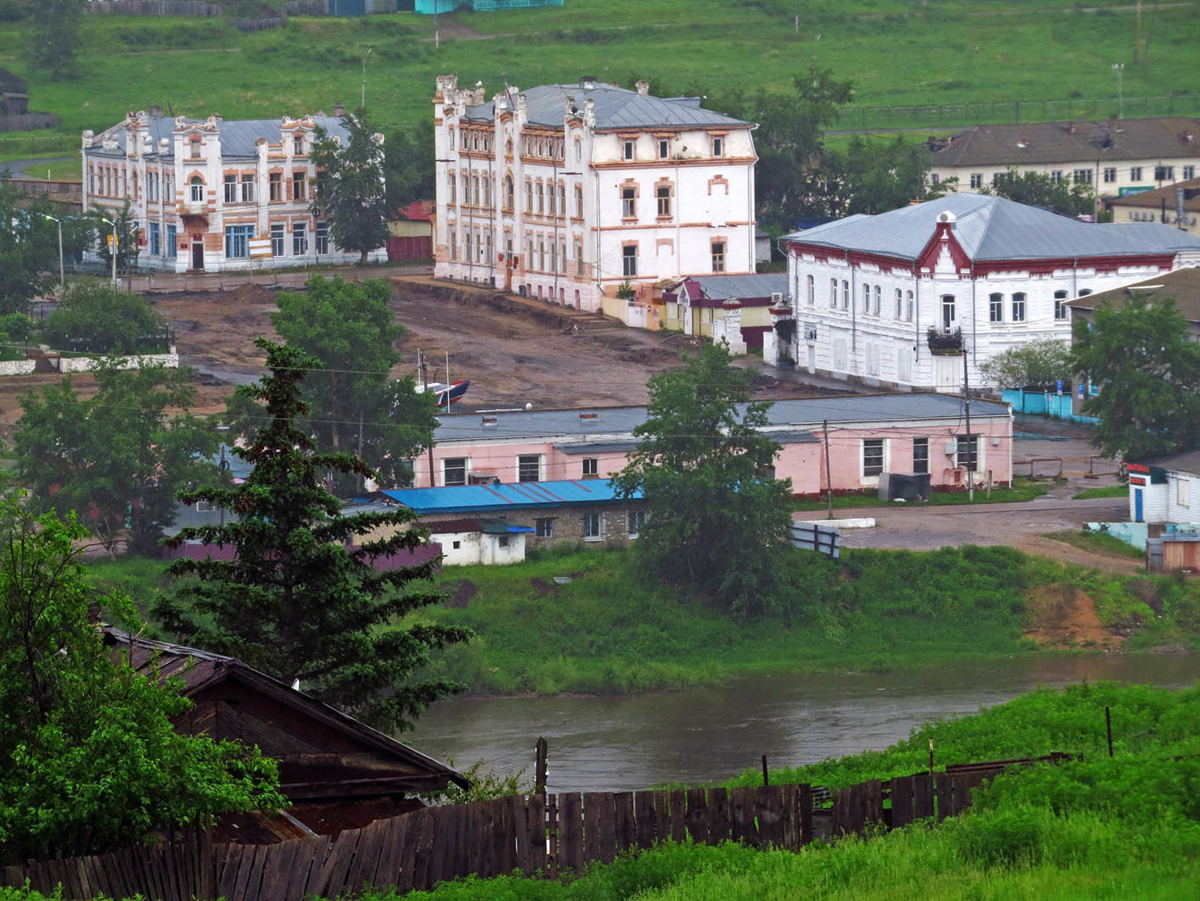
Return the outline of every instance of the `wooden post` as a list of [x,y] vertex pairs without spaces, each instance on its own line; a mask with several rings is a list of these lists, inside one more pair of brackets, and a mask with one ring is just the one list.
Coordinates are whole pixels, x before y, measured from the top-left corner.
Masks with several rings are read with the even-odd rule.
[[934,743],[932,737],[929,740],[929,773],[932,778],[934,771]]
[[[825,457],[825,465],[827,489],[827,504],[828,506],[827,519],[833,520],[833,504],[830,453],[829,443],[828,424],[827,420],[823,420],[823,430]],[[816,543],[814,540],[814,547]]]
[[1111,759],[1114,756],[1110,707],[1106,706],[1105,711],[1108,755]]
[[535,746],[535,783],[534,794],[545,795],[548,772],[548,743],[544,737],[538,737]]
[[769,784],[768,760],[767,755],[763,754],[761,759],[762,763],[763,785],[765,786]]

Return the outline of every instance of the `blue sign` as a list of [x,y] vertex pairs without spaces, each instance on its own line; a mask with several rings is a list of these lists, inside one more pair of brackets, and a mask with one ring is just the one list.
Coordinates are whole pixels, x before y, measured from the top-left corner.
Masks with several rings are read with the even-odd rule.
[[1082,383],[1078,385],[1078,397],[1082,400],[1084,397],[1084,386]]
[[1060,378],[1057,382],[1057,393],[1060,397],[1063,393],[1064,383]]
[[1132,186],[1119,188],[1119,197],[1123,197],[1130,196],[1154,190],[1154,186],[1152,184],[1147,186]]

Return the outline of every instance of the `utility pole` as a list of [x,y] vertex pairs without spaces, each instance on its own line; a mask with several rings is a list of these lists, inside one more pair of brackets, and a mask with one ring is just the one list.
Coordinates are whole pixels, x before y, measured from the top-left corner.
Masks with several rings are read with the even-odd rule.
[[976,467],[976,460],[978,449],[978,441],[975,442],[975,451],[971,452],[970,400],[969,396],[968,353],[964,345],[963,352],[964,379],[965,422],[966,434],[966,444],[968,455],[967,475],[969,499],[972,504],[974,499],[973,486],[973,473]]
[[435,41],[435,50],[440,48],[438,18],[438,0],[433,0],[433,4],[435,28],[435,33],[434,37]]
[[[422,350],[418,348],[418,366],[422,377],[423,391],[428,392],[429,383],[428,380],[428,365],[424,354]],[[432,435],[428,449],[429,487],[436,487],[436,479]]]
[[1142,13],[1142,0],[1137,0],[1136,7],[1136,20],[1135,43],[1133,58],[1133,62],[1136,66],[1138,62],[1141,39]]
[[1119,107],[1119,113],[1118,118],[1123,120],[1123,73],[1124,63],[1114,63],[1111,68],[1116,72],[1118,81]]
[[366,81],[365,72],[365,66],[367,58],[371,53],[373,48],[368,46],[362,60],[362,83],[361,90],[360,109],[365,109],[365,85]]
[[60,276],[59,290],[60,296],[65,289],[65,275],[63,251],[62,230],[62,224],[61,219],[47,214],[42,214],[43,218],[56,222],[58,235],[58,245]]
[[823,420],[823,430],[825,454],[825,464],[827,487],[827,502],[828,506],[827,519],[833,520],[832,490],[830,452],[829,442],[828,425],[827,420]]

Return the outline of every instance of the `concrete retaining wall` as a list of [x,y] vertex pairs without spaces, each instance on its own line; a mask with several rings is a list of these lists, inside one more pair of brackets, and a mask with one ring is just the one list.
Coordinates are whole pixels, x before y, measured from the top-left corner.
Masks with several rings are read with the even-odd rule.
[[35,372],[36,361],[31,359],[26,360],[6,361],[0,361],[0,376],[23,375]]
[[[179,368],[179,358],[177,353],[173,352],[165,354],[132,355],[120,359],[117,365],[117,369],[138,369],[144,366],[160,366],[173,369]],[[57,369],[63,373],[89,371],[95,369],[100,362],[98,358],[90,357],[77,357],[73,358],[59,357]]]

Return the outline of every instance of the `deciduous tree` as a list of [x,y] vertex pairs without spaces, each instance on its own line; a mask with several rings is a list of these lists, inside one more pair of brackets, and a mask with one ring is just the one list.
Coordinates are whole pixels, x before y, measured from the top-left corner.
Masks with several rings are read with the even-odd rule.
[[1058,380],[1069,381],[1073,375],[1069,345],[1062,341],[1051,339],[1041,339],[1011,348],[991,358],[981,366],[982,375],[990,384],[1003,388],[1019,388],[1041,390],[1055,389]]
[[73,281],[47,320],[43,332],[43,339],[58,350],[105,354],[163,353],[167,330],[166,320],[140,295],[116,289],[103,280],[91,278]]
[[[189,706],[175,685],[137,675],[125,659],[106,648],[89,612],[97,598],[77,560],[77,545],[87,532],[70,515],[61,520],[51,511],[35,519],[11,499],[0,510],[3,524],[0,536],[0,859],[102,851],[118,845],[152,838],[152,832],[172,826],[202,825],[222,813],[283,806],[275,763],[239,744],[177,734],[170,721]],[[102,600],[110,615],[131,621],[134,611],[129,597],[110,595]]]
[[[182,487],[217,481],[219,473],[210,461],[219,443],[214,429],[186,412],[194,398],[187,371],[148,367],[132,371],[119,370],[115,361],[103,361],[95,375],[100,389],[91,400],[80,397],[69,375],[59,384],[21,397],[23,415],[15,435],[18,473],[23,484],[31,490],[34,509],[77,509],[109,553],[115,553],[126,536],[130,548],[144,554],[156,553],[163,530],[174,522],[176,507],[175,493]],[[170,417],[165,415],[170,408],[186,411]]]
[[350,454],[316,454],[309,434],[295,425],[309,413],[300,393],[301,382],[321,363],[300,349],[259,339],[257,344],[267,352],[269,374],[259,383],[238,390],[261,404],[264,424],[250,444],[233,450],[255,468],[243,485],[185,493],[184,502],[206,501],[239,517],[223,525],[182,530],[170,545],[191,539],[232,547],[237,553],[233,562],[178,559],[171,568],[176,575],[195,574],[157,610],[168,628],[207,649],[230,654],[286,682],[298,680],[303,690],[384,730],[409,728],[426,705],[461,688],[457,683],[418,676],[437,650],[470,638],[465,629],[402,621],[406,615],[441,599],[428,582],[437,560],[375,571],[373,561],[426,546],[427,533],[411,528],[415,517],[407,508],[348,516],[321,482],[326,471],[372,476],[373,471]]
[[1033,171],[1019,172],[1015,169],[1010,169],[997,175],[992,183],[981,188],[979,193],[992,194],[1021,203],[1046,209],[1052,212],[1070,216],[1092,215],[1096,212],[1094,192],[1090,184],[1074,181],[1069,175],[1056,182],[1047,174]]
[[776,480],[771,473],[780,446],[759,430],[767,423],[768,403],[752,403],[747,372],[734,366],[726,348],[707,344],[696,356],[685,357],[683,368],[654,375],[649,382],[650,400],[647,420],[634,431],[641,441],[624,470],[613,480],[624,497],[642,489],[650,512],[637,545],[648,566],[668,581],[696,589],[741,613],[758,613],[770,608],[777,599],[784,580],[783,556],[788,550],[790,480]]
[[316,141],[309,155],[318,174],[314,184],[312,211],[317,216],[328,217],[334,242],[344,250],[360,253],[360,262],[365,264],[369,253],[385,245],[388,237],[387,222],[388,206],[384,167],[383,138],[372,129],[363,108],[356,113],[342,117],[341,122],[349,133],[347,142],[337,142],[320,126],[315,131]]
[[1084,402],[1084,413],[1099,417],[1099,423],[1092,431],[1089,439],[1107,455],[1121,455],[1130,460],[1186,451],[1200,446],[1200,346],[1187,334],[1187,321],[1170,298],[1147,303],[1145,299],[1133,295],[1117,310],[1106,305],[1096,308],[1092,325],[1078,318],[1074,323],[1073,367],[1101,390]]
[[31,4],[33,24],[29,54],[34,64],[49,71],[52,79],[57,80],[76,77],[79,71],[75,55],[80,44],[79,23],[82,14],[84,0],[36,0]]

